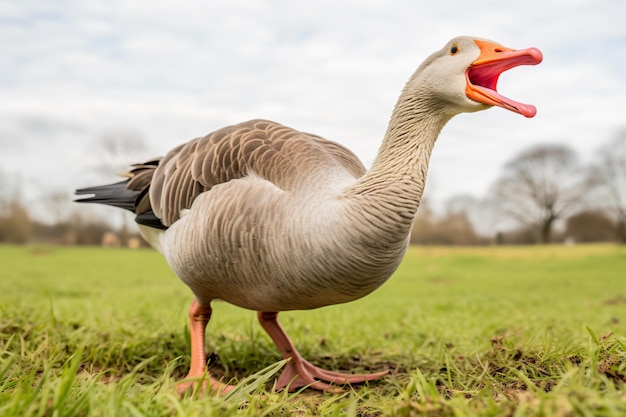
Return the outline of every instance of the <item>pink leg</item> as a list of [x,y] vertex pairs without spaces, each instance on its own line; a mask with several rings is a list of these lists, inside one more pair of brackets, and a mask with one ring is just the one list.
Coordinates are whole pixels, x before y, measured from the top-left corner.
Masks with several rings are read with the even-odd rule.
[[358,383],[378,379],[389,372],[385,371],[371,374],[364,374],[354,375],[324,370],[313,365],[307,361],[300,355],[277,320],[278,312],[258,312],[258,318],[261,325],[275,343],[281,354],[284,359],[289,359],[284,370],[278,380],[277,385],[278,390],[288,386],[289,392],[293,392],[302,387],[307,386],[317,390],[335,392],[340,391],[334,388],[329,384],[345,384]]
[[188,374],[184,381],[177,384],[177,391],[181,395],[194,384],[195,380],[205,377],[201,388],[204,392],[209,385],[211,392],[216,392],[221,394],[225,394],[235,388],[230,385],[224,384],[212,378],[206,373],[205,340],[205,329],[211,317],[212,309],[208,306],[202,306],[195,299],[191,305],[189,312],[190,333],[191,341],[191,358],[190,369]]

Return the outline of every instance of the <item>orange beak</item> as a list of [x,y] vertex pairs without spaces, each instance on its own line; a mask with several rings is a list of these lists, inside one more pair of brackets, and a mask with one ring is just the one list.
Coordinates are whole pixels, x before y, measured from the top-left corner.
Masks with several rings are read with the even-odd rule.
[[536,48],[531,48],[520,50],[514,50],[488,41],[474,40],[481,52],[479,56],[466,71],[466,94],[468,98],[481,103],[498,106],[510,110],[528,117],[533,117],[536,113],[536,106],[517,102],[503,96],[496,91],[499,75],[509,69],[522,65],[538,65],[542,60],[544,55]]

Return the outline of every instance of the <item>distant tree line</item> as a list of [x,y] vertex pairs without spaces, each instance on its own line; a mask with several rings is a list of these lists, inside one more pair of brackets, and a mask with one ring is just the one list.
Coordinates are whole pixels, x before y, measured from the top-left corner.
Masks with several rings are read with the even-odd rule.
[[[586,165],[569,146],[558,144],[542,144],[525,149],[503,166],[500,176],[494,181],[486,196],[479,198],[472,196],[456,196],[446,202],[443,210],[435,210],[427,199],[423,200],[410,235],[413,244],[440,245],[525,244],[559,242],[601,242],[612,241],[626,243],[626,128],[616,133],[613,139],[598,148]],[[37,204],[26,203],[20,193],[20,184],[10,179],[8,174],[0,172],[0,243],[42,243],[72,245],[100,245],[115,232],[118,244],[125,245],[139,237],[130,213],[111,215],[112,211],[98,210],[92,206],[75,206],[69,193],[55,192],[37,197]],[[102,141],[103,152],[112,162],[105,162],[100,167],[103,172],[111,172],[112,165],[119,165],[124,155],[141,147],[141,143],[123,135],[118,138],[107,136]]]
[[[39,243],[69,245],[112,245],[127,246],[134,241],[147,245],[140,237],[137,229],[132,224],[132,214],[109,208],[99,210],[92,205],[78,205],[72,202],[73,196],[67,191],[51,191],[30,199],[23,197],[21,181],[6,173],[0,172],[0,243],[22,244],[27,243]],[[102,133],[94,147],[97,157],[93,164],[94,171],[102,177],[104,182],[111,181],[112,174],[122,172],[127,169],[128,165],[136,160],[141,160],[147,148],[144,138],[137,132],[132,130],[110,130]],[[110,239],[113,234],[115,239]]]
[[23,244],[39,243],[44,244],[71,245],[102,245],[106,240],[106,236],[113,232],[116,237],[115,246],[127,246],[131,240],[144,243],[140,238],[137,230],[130,228],[125,224],[115,225],[101,214],[87,208],[70,208],[71,201],[70,196],[60,193],[55,193],[54,195],[46,196],[46,200],[57,198],[62,195],[66,201],[64,205],[68,208],[67,214],[53,221],[39,220],[37,215],[33,215],[24,203],[16,199],[2,202],[0,210],[0,243]]
[[418,213],[411,240],[416,243],[461,244],[518,244],[564,242],[590,242],[615,241],[626,244],[626,129],[620,129],[613,139],[598,148],[588,163],[584,164],[574,150],[563,144],[543,144],[527,148],[505,164],[500,175],[492,185],[484,199],[477,199],[470,196],[453,198],[447,205],[447,211],[442,215],[436,216],[427,207]]

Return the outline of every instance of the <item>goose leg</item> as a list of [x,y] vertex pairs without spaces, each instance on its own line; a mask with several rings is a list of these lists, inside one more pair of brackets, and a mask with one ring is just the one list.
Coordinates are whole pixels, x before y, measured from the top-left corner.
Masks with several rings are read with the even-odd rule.
[[208,385],[211,392],[216,392],[222,394],[226,394],[235,387],[217,381],[207,374],[206,366],[205,345],[205,329],[211,317],[212,311],[211,306],[203,306],[194,300],[190,306],[189,315],[191,346],[191,358],[190,369],[184,381],[177,384],[177,390],[179,394],[183,394],[187,390],[195,384],[196,380],[204,378],[201,389],[204,393]]
[[293,392],[302,387],[308,386],[311,388],[322,391],[336,392],[340,390],[334,388],[329,384],[347,384],[358,383],[378,379],[389,372],[385,371],[371,374],[346,374],[338,372],[324,370],[311,364],[300,355],[291,341],[277,320],[278,312],[258,312],[258,318],[261,325],[276,345],[284,359],[289,359],[277,383],[277,388],[280,389],[287,387],[289,392]]

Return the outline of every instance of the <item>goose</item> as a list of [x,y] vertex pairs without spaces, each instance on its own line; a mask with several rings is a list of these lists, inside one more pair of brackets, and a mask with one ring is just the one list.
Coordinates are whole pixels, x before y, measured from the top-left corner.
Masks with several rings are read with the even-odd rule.
[[223,394],[234,388],[207,373],[205,353],[205,330],[212,313],[211,302],[218,299],[257,312],[258,320],[286,361],[275,388],[293,391],[306,387],[323,391],[337,390],[339,384],[352,384],[379,379],[389,371],[366,374],[352,374],[321,369],[302,357],[278,321],[278,312],[313,309],[353,301],[372,293],[394,273],[407,249],[411,227],[423,193],[431,151],[442,128],[455,115],[498,106],[530,118],[536,115],[536,107],[506,98],[495,89],[501,73],[519,65],[536,65],[542,61],[542,53],[536,48],[516,50],[482,38],[463,36],[454,38],[417,68],[402,90],[377,155],[368,171],[351,151],[337,143],[266,120],[252,120],[220,129],[174,148],[162,158],[133,165],[122,182],[76,190],[80,202],[99,203],[126,209],[136,214],[136,222],[145,240],[163,255],[168,265],[195,295],[189,310],[191,356],[188,376],[176,386],[181,394],[191,387]]

